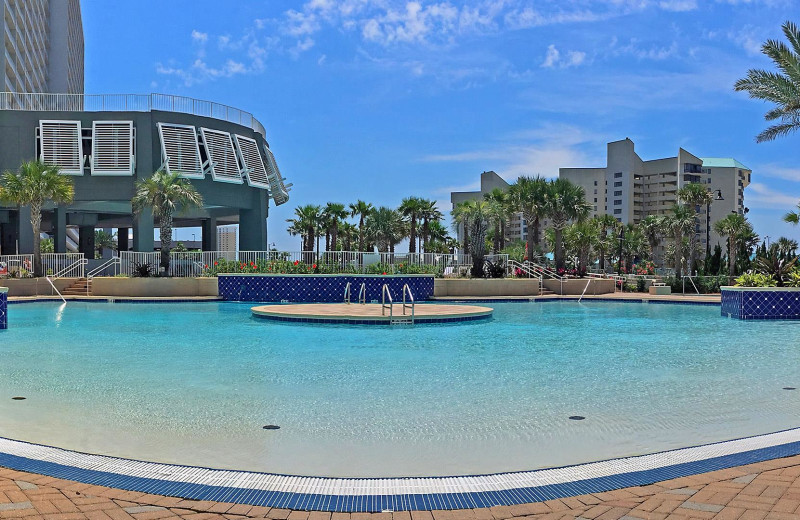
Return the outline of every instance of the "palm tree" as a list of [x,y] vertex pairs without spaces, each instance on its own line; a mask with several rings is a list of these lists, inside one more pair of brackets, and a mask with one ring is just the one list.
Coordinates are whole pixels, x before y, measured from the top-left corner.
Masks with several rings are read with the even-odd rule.
[[107,232],[103,230],[95,230],[94,245],[97,254],[101,256],[104,249],[113,249],[116,247],[116,243],[114,240],[115,236],[111,233]]
[[308,263],[313,262],[313,254],[316,234],[322,217],[322,208],[318,205],[309,204],[295,208],[295,218],[286,220],[292,225],[286,230],[293,234],[300,234],[303,238],[302,250],[303,252],[303,262]]
[[42,276],[41,241],[41,214],[43,205],[48,201],[52,201],[58,204],[70,204],[74,198],[74,188],[72,178],[60,175],[58,166],[44,164],[40,161],[28,161],[21,164],[18,172],[6,171],[0,180],[0,200],[20,206],[30,206],[31,214],[30,219],[33,235],[33,247],[34,261],[33,270],[34,276]]
[[800,224],[800,201],[797,205],[797,211],[791,211],[785,214],[783,218],[784,221],[791,224],[796,225]]
[[358,250],[362,252],[364,251],[364,233],[365,219],[374,209],[373,205],[359,199],[356,203],[349,204],[350,212],[351,217],[359,216],[359,222],[358,226],[359,234]]
[[158,170],[151,177],[136,183],[134,196],[131,201],[134,213],[138,214],[147,207],[151,208],[154,217],[158,218],[160,227],[161,257],[160,265],[168,273],[170,262],[170,251],[172,243],[173,218],[176,213],[189,208],[202,206],[203,202],[202,196],[196,190],[189,181],[180,177],[180,172],[169,173],[163,170]]
[[798,243],[796,240],[785,237],[780,237],[775,243],[780,255],[786,258],[790,258],[795,256],[798,248]]
[[494,230],[493,253],[497,254],[501,250],[505,247],[506,225],[512,213],[510,202],[510,197],[507,191],[495,187],[491,192],[484,195],[484,199],[489,203],[489,213],[490,219],[494,226]]
[[736,254],[742,244],[750,248],[758,242],[758,235],[756,235],[750,222],[742,214],[730,214],[714,223],[714,230],[721,236],[728,237],[728,243],[729,277],[735,276]]
[[612,232],[611,236],[609,236],[608,230],[615,230],[619,223],[612,215],[604,214],[594,218],[595,228],[598,233],[596,244],[596,248],[599,255],[599,267],[601,271],[605,272],[605,261],[607,253],[611,251],[616,240],[616,234]]
[[409,226],[409,253],[417,253],[417,225],[425,208],[425,203],[422,198],[414,197],[407,197],[402,200],[398,210],[401,214],[408,218]]
[[[429,251],[426,248],[425,252],[442,252],[442,249],[447,250],[446,244],[451,239],[448,233],[446,226],[439,220],[433,220],[428,223],[428,234],[426,246],[436,250]],[[434,245],[436,247],[430,247]]]
[[694,231],[695,221],[694,212],[684,204],[674,204],[671,209],[671,215],[664,216],[664,227],[673,240],[674,254],[674,266],[676,277],[681,277],[683,264],[685,259],[683,250],[684,238]]
[[365,224],[366,233],[377,246],[379,251],[393,253],[395,245],[404,239],[406,234],[405,227],[405,223],[401,214],[396,210],[385,206],[381,206],[370,213],[366,219]]
[[[712,192],[704,185],[697,183],[691,183],[684,186],[677,191],[677,196],[678,200],[684,202],[694,212],[695,220],[694,228],[696,229],[698,224],[697,219],[697,208],[701,206],[709,206],[713,200]],[[697,239],[697,233],[695,230],[690,236],[689,268],[690,272],[695,269],[695,264],[697,248],[698,244]]]
[[581,277],[586,275],[589,258],[593,248],[597,247],[600,241],[598,231],[601,224],[599,220],[592,219],[573,223],[564,230],[564,241],[568,250],[578,258],[578,272]]
[[357,236],[358,230],[356,226],[348,222],[341,222],[339,226],[339,233],[342,238],[343,243],[342,248],[343,251],[353,251],[353,239]]
[[581,221],[589,215],[590,205],[586,202],[584,189],[565,179],[558,178],[548,183],[548,188],[546,194],[545,214],[550,218],[554,234],[554,251],[556,270],[565,268],[563,245],[563,231],[572,220]]
[[436,207],[436,201],[427,199],[422,199],[424,204],[421,215],[422,221],[422,226],[421,239],[422,237],[421,251],[427,252],[427,244],[431,237],[430,226],[434,223],[439,223],[444,216],[442,212]]
[[326,231],[330,236],[330,242],[326,242],[326,250],[335,251],[337,250],[337,243],[339,227],[342,220],[350,214],[346,209],[344,204],[329,202],[323,211],[323,216],[325,223]]
[[471,272],[473,277],[483,277],[483,267],[486,254],[486,243],[487,221],[489,217],[489,203],[483,200],[467,200],[456,205],[453,211],[455,219],[458,214],[458,220],[465,225],[465,237],[467,233],[470,238],[468,251],[471,256],[473,265]]
[[469,250],[470,239],[469,232],[469,223],[470,215],[468,211],[468,207],[465,203],[469,201],[466,201],[456,204],[451,212],[451,216],[452,216],[454,228],[457,234],[460,226],[463,230],[463,243],[461,246],[465,252]]
[[629,223],[626,228],[622,242],[622,252],[625,264],[629,271],[637,257],[641,257],[647,254],[649,247],[647,238],[640,227]]
[[511,204],[516,210],[521,212],[527,223],[527,247],[529,258],[531,258],[540,241],[539,230],[540,218],[546,214],[546,209],[548,189],[548,181],[539,175],[535,177],[520,176],[515,183],[510,186],[509,191]]
[[649,215],[641,220],[639,224],[642,232],[648,243],[650,255],[654,262],[656,261],[656,251],[661,239],[664,227],[664,220],[663,216]]
[[769,39],[762,47],[762,53],[770,57],[781,72],[774,72],[757,69],[749,70],[746,78],[738,80],[734,87],[736,91],[748,91],[750,98],[772,102],[777,106],[766,113],[764,117],[768,121],[780,121],[760,133],[756,138],[757,142],[771,141],[780,136],[785,136],[800,129],[800,31],[795,23],[787,21],[782,26],[783,32],[790,44],[791,48],[782,42]]

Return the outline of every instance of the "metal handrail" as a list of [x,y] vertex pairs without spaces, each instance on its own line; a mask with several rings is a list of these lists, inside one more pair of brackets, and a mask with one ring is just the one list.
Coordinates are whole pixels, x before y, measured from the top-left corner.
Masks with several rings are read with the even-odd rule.
[[582,299],[592,280],[592,278],[587,279],[587,283],[578,301],[580,303]]
[[[382,289],[382,300],[381,304],[382,308],[382,315],[385,315],[385,311],[388,306],[390,320],[393,318],[393,301],[392,296],[387,284],[383,284]],[[386,299],[388,296],[389,304],[386,304]]]
[[366,304],[366,284],[362,283],[359,291],[358,298],[358,302],[363,305]]
[[51,277],[47,276],[45,277],[50,284],[53,290],[57,293],[64,303],[65,304],[67,303],[65,299],[55,286],[53,282],[50,278]]
[[[81,258],[53,275],[51,275],[53,280],[59,279],[74,270],[78,267],[84,267],[88,264],[88,260]],[[50,280],[50,275],[46,277]]]
[[219,103],[186,97],[155,93],[147,94],[84,94],[0,92],[0,109],[5,110],[40,111],[84,111],[93,112],[102,111],[147,112],[155,110],[185,113],[222,120],[249,127],[266,138],[264,126],[249,112]]
[[[411,309],[411,319],[412,323],[414,322],[415,310],[415,302],[414,297],[412,293],[408,284],[404,284],[403,289],[403,315],[406,315],[406,309],[409,308]],[[406,295],[407,293],[411,303],[409,304],[406,303]]]
[[344,303],[346,304],[350,304],[351,302],[351,283],[347,282],[344,293]]
[[115,274],[117,274],[117,270],[116,267],[119,267],[121,264],[119,257],[113,257],[99,266],[93,269],[87,273],[86,278],[91,279],[99,273],[104,271],[111,266],[115,266]]

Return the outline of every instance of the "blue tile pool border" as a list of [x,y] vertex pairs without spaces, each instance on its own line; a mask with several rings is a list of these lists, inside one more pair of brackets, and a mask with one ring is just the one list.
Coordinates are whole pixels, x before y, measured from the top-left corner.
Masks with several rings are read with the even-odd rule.
[[[501,505],[510,506],[645,485],[667,480],[800,454],[800,428],[769,434],[634,457],[532,471],[449,477],[416,477],[388,479],[362,478],[307,477],[163,464],[93,455],[10,439],[0,438],[0,445],[20,447],[17,451],[34,450],[56,452],[60,463],[0,450],[0,466],[62,479],[138,492],[197,500],[238,503],[278,508],[338,512],[367,512],[481,508]],[[255,480],[271,479],[280,488],[280,481],[294,482],[305,479],[316,481],[308,489],[319,489],[320,482],[329,484],[342,483],[355,489],[384,482],[412,480],[434,489],[440,481],[447,481],[448,492],[369,493],[320,493],[251,487],[240,485],[214,485],[188,481],[148,477],[134,474],[146,465],[157,466],[160,475],[173,470],[189,474],[193,472],[225,472],[232,483],[250,475]],[[499,481],[518,482],[520,475],[533,475],[560,470],[575,472],[576,479],[563,482],[488,490],[475,490],[482,480],[495,484]],[[776,436],[789,433],[794,440],[723,455],[714,455],[715,450],[739,442]],[[699,459],[652,467],[630,470],[639,460],[655,456],[668,457],[688,450],[699,451]],[[78,467],[69,463],[70,458],[92,457],[96,466],[109,462],[121,471],[108,471]],[[599,464],[618,465],[621,471],[593,478],[588,469]]]

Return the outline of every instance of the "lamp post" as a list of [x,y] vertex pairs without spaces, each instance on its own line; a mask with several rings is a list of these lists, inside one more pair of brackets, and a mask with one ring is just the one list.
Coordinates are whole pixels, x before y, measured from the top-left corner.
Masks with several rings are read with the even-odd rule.
[[[710,208],[711,200],[710,196],[707,201],[706,208],[706,217],[707,222],[706,231],[706,257],[708,258],[710,255]],[[709,187],[709,193],[716,193],[716,197],[712,200],[720,201],[724,200],[721,193],[721,190],[711,190]]]

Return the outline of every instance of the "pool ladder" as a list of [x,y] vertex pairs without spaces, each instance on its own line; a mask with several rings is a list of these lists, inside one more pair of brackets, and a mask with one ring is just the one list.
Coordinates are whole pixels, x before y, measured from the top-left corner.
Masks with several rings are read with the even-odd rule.
[[[358,294],[358,303],[364,305],[366,302],[366,288],[365,283],[362,283]],[[344,295],[344,304],[351,304],[351,284],[352,283],[348,282],[345,288]]]
[[[382,315],[386,315],[387,308],[389,312],[389,321],[390,325],[414,324],[415,318],[415,300],[408,284],[404,284],[403,289],[402,315],[395,317],[393,313],[393,300],[390,289],[387,284],[383,284],[382,289]],[[407,314],[407,310],[410,310],[410,314]]]

